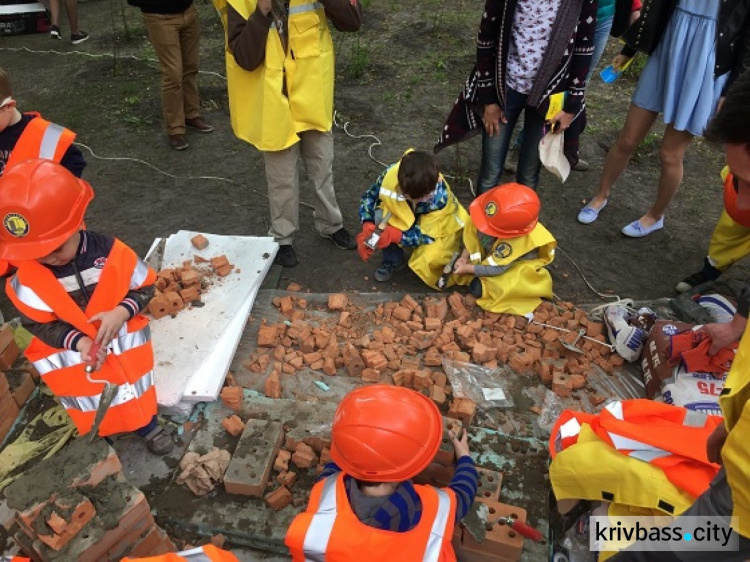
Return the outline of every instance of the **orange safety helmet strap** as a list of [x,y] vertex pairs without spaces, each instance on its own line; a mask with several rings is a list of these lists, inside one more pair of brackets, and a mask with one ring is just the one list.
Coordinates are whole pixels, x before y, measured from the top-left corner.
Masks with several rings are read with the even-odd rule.
[[13,149],[6,163],[6,171],[14,165],[25,160],[43,158],[59,163],[68,149],[75,140],[76,134],[68,129],[41,118],[37,112],[36,117],[29,121]]
[[737,206],[737,197],[738,195],[734,185],[734,177],[731,172],[726,175],[724,183],[724,206],[730,218],[740,225],[746,228],[750,228],[750,209],[739,209]]

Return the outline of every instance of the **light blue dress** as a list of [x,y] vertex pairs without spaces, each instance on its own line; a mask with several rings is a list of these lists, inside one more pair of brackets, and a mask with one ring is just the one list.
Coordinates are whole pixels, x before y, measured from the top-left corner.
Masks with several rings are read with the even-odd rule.
[[672,124],[676,130],[689,132],[697,136],[702,135],[715,110],[722,91],[729,77],[729,72],[714,79],[717,30],[720,0],[680,0],[658,46],[647,62],[636,87],[632,101],[635,105],[646,110],[663,113],[665,124]]

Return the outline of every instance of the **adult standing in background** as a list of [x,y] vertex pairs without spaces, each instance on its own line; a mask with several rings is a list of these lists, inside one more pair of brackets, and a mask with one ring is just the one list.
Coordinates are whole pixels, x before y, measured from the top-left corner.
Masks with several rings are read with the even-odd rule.
[[[77,45],[87,40],[90,36],[84,31],[80,30],[78,19],[78,0],[64,0],[66,12],[71,33],[71,44]],[[50,30],[50,38],[61,40],[62,38],[59,25],[59,20],[61,4],[61,0],[49,0],[50,17],[51,21]]]
[[621,232],[629,237],[639,238],[663,228],[665,211],[675,195],[682,180],[684,155],[693,138],[702,134],[729,85],[744,69],[743,59],[750,59],[750,0],[645,0],[640,17],[623,36],[626,45],[613,62],[613,66],[621,67],[638,51],[646,52],[650,57],[639,79],[625,123],[615,144],[610,148],[601,177],[598,192],[578,214],[578,221],[586,225],[594,222],[607,204],[611,187],[623,172],[632,154],[648,134],[661,112],[666,126],[660,150],[661,168],[656,201],[645,215],[624,227]]
[[[486,0],[478,35],[476,63],[446,122],[435,150],[482,133],[482,160],[477,189],[479,195],[502,183],[501,176],[516,121],[524,112],[523,144],[521,148],[516,176],[517,183],[536,189],[540,172],[539,143],[544,134],[545,120],[553,121],[558,132],[566,130],[582,110],[596,24],[597,0]],[[560,110],[548,116],[551,96],[566,96]]]
[[193,4],[193,0],[127,0],[128,3],[141,9],[149,38],[158,58],[161,72],[161,104],[170,147],[175,150],[185,150],[189,146],[185,136],[186,128],[190,128],[202,133],[211,133],[215,128],[200,117],[200,102],[198,86],[198,67],[200,28],[197,12]]
[[[334,78],[335,74],[333,45],[328,25],[329,18],[339,31],[355,32],[361,27],[361,8],[358,0],[226,0],[227,51],[226,60],[231,123],[236,136],[263,152],[268,188],[271,223],[269,234],[281,245],[275,262],[287,268],[297,265],[298,261],[292,242],[299,227],[299,159],[303,160],[315,192],[314,207],[315,229],[320,236],[332,240],[340,249],[354,250],[357,242],[343,226],[343,218],[336,199],[333,182],[333,140],[332,131]],[[223,12],[225,0],[213,0],[218,9]]]

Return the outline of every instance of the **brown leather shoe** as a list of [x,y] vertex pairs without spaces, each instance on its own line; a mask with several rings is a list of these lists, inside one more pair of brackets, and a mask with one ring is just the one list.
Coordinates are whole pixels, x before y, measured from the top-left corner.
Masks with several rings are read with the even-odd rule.
[[185,125],[190,128],[202,133],[209,133],[214,131],[214,126],[207,123],[200,117],[198,117],[191,119],[185,119]]
[[169,135],[169,144],[172,149],[180,151],[188,148],[188,144],[183,134],[177,134],[173,135]]

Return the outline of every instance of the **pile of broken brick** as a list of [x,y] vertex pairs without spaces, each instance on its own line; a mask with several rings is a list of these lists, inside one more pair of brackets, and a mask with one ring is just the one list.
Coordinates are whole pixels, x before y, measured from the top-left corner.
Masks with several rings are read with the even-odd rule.
[[[192,261],[187,260],[178,268],[163,269],[158,272],[155,284],[155,294],[148,307],[148,311],[155,320],[168,315],[173,317],[187,306],[199,306],[201,302],[201,295],[210,287],[212,276],[227,277],[235,268],[224,254],[207,259],[195,254]],[[205,249],[208,245],[208,240],[202,235],[197,235],[191,239],[192,245],[199,250]]]
[[[443,358],[477,364],[492,369],[504,363],[519,375],[534,374],[560,397],[574,396],[598,406],[605,398],[587,390],[587,377],[611,374],[623,366],[623,359],[613,351],[603,334],[603,323],[589,319],[585,311],[567,302],[556,303],[546,302],[537,308],[531,321],[523,317],[486,312],[477,307],[473,296],[454,293],[447,297],[426,296],[420,301],[407,294],[401,301],[380,304],[373,310],[351,304],[346,294],[333,294],[328,297],[327,314],[320,314],[299,292],[299,285],[293,284],[286,290],[290,293],[273,301],[285,320],[271,323],[263,319],[257,335],[258,349],[243,365],[252,372],[268,374],[264,391],[268,397],[279,398],[287,376],[304,371],[320,372],[330,376],[345,374],[368,383],[386,383],[409,387],[427,394],[441,407],[452,392],[442,368]],[[464,418],[469,424],[476,406],[465,398],[452,398],[447,415]],[[564,345],[575,343],[580,352],[574,352]]]
[[125,479],[119,458],[103,439],[90,444],[87,439],[78,439],[51,458],[37,464],[4,491],[9,507],[15,514],[5,525],[23,552],[37,562],[69,561],[96,562],[103,560],[120,560],[123,556],[140,557],[154,556],[176,551],[174,543],[156,523],[144,494]]
[[0,327],[0,442],[4,441],[10,432],[23,407],[35,389],[39,381],[39,374],[32,364],[20,355],[20,350],[14,339],[14,333],[12,328],[8,323]]

